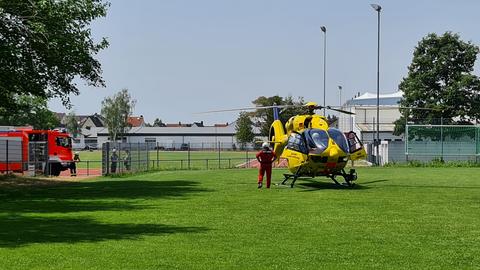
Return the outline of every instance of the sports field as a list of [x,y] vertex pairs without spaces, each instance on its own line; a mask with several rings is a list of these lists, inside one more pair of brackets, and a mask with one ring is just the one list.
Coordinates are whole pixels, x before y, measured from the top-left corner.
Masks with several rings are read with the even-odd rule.
[[[254,159],[256,152],[226,151],[217,152],[213,151],[186,151],[149,151],[150,168],[169,169],[184,169],[189,167],[195,169],[218,168],[230,168],[240,164],[242,164]],[[102,153],[98,150],[94,151],[81,151],[79,152],[82,162],[77,164],[77,168],[101,168]]]
[[[178,171],[165,171],[122,178],[102,178],[76,183],[28,182],[14,185],[5,179],[0,181],[0,269],[478,269],[480,264],[480,170],[476,168],[360,168],[358,184],[355,189],[339,188],[325,179],[320,182],[299,180],[293,189],[275,186],[270,190],[256,188],[256,171],[250,169]],[[274,182],[280,182],[283,170],[274,170]]]

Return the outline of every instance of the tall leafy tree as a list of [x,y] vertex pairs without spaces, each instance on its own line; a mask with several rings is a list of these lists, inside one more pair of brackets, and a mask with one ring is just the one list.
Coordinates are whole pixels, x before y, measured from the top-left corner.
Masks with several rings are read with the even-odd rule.
[[[421,124],[439,124],[439,120],[443,118],[443,123],[465,122],[480,118],[480,80],[478,76],[472,74],[477,55],[479,51],[479,47],[469,42],[462,41],[458,34],[447,32],[443,35],[429,34],[420,41],[415,49],[412,62],[408,69],[409,71],[407,77],[403,79],[398,88],[405,93],[400,103],[401,107],[414,107],[400,109],[402,117],[395,122],[395,134],[399,135],[403,133],[406,121],[411,121]],[[431,110],[421,110],[416,108],[427,108]]]
[[59,126],[60,122],[56,115],[48,109],[46,100],[40,97],[36,97],[29,95],[20,95],[22,96],[17,96],[15,101],[17,105],[14,109],[10,110],[9,113],[0,114],[0,125],[21,126],[32,126],[36,129],[51,129]]
[[253,131],[253,123],[251,119],[251,114],[246,112],[241,112],[236,122],[235,128],[236,132],[236,137],[238,142],[241,143],[241,148],[243,149],[245,148],[247,143],[250,143],[254,141],[255,135]]
[[80,125],[78,121],[78,117],[76,116],[75,112],[71,111],[71,113],[70,111],[66,117],[66,120],[65,125],[69,133],[73,135],[73,137],[77,137],[80,133]]
[[[299,97],[296,101],[292,96],[282,97],[277,95],[269,97],[261,96],[251,102],[257,106],[289,105],[298,105],[297,107],[287,108],[282,109],[279,117],[283,124],[291,117],[298,114],[302,114],[306,113],[305,108],[301,105],[304,105],[304,101],[302,97]],[[260,127],[260,132],[262,136],[268,136],[271,124],[274,120],[273,115],[273,109],[258,109],[254,114],[256,121],[254,124]]]
[[105,84],[101,76],[101,65],[94,57],[98,52],[108,46],[106,39],[100,39],[98,43],[92,39],[90,23],[97,18],[105,16],[109,4],[101,0],[0,0],[0,115],[5,115],[20,105],[18,96],[29,95],[45,99],[56,97],[62,99],[64,105],[70,106],[69,95],[80,93],[73,78],[80,78],[90,85],[97,86],[104,86]]
[[128,119],[132,114],[136,101],[132,98],[127,89],[122,89],[121,91],[115,94],[111,97],[107,97],[102,101],[102,105],[101,114],[105,119],[105,123],[108,129],[111,141],[117,141],[120,135],[126,134],[131,127],[128,122]]

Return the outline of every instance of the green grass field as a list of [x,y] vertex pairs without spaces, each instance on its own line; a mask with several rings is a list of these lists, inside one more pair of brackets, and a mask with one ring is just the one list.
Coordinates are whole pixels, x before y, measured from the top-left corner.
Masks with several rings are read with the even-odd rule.
[[[294,189],[274,186],[271,190],[256,188],[256,171],[251,169],[179,171],[166,171],[121,178],[100,178],[86,182],[36,185],[9,185],[6,180],[0,181],[0,269],[480,269],[480,170],[475,168],[360,168],[358,184],[353,190],[332,185],[326,178],[320,181],[300,180]],[[283,170],[275,170],[273,182],[280,182]]]

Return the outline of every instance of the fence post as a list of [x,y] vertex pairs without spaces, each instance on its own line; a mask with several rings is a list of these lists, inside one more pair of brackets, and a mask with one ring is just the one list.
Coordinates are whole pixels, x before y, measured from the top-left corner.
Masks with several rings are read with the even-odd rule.
[[443,163],[444,159],[444,146],[443,129],[443,115],[441,118],[440,132],[441,134],[441,160]]
[[[32,143],[34,144],[33,150],[34,148],[34,155],[33,153],[34,159],[34,174],[33,172],[34,177],[36,176],[37,164],[36,153],[35,155],[36,147],[36,142]],[[30,162],[30,157],[28,157],[28,161]],[[28,145],[29,147],[31,146],[29,145]],[[28,155],[30,154],[29,152]]]
[[147,158],[146,163],[147,169],[146,167],[147,171],[149,171],[149,167],[150,167],[149,163],[150,159],[149,158],[150,154],[149,153],[149,144],[147,141],[146,146],[146,150]]
[[220,170],[220,142],[218,142],[218,167]]
[[245,146],[245,151],[246,149],[245,156],[245,168],[247,168],[248,164],[248,148],[249,147]]
[[8,156],[9,150],[9,141],[7,138],[6,143],[6,174],[8,174],[9,170],[9,154]]
[[191,160],[190,145],[190,141],[188,144],[188,168],[190,171],[191,167]]
[[159,166],[160,167],[160,165],[158,163],[159,162],[158,159],[158,152],[160,151],[160,147],[158,145],[158,141],[157,143],[157,170]]

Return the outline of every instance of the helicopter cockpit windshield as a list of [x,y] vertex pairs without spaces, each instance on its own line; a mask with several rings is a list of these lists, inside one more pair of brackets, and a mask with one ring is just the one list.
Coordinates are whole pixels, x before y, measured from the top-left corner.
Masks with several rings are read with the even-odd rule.
[[310,129],[305,133],[306,137],[307,143],[310,149],[310,152],[316,154],[320,154],[325,151],[325,150],[328,146],[329,142],[329,138],[328,134],[324,130],[316,129]]
[[335,128],[329,128],[328,130],[328,134],[332,139],[340,148],[340,149],[346,153],[349,153],[349,149],[347,141],[345,135],[339,130]]

